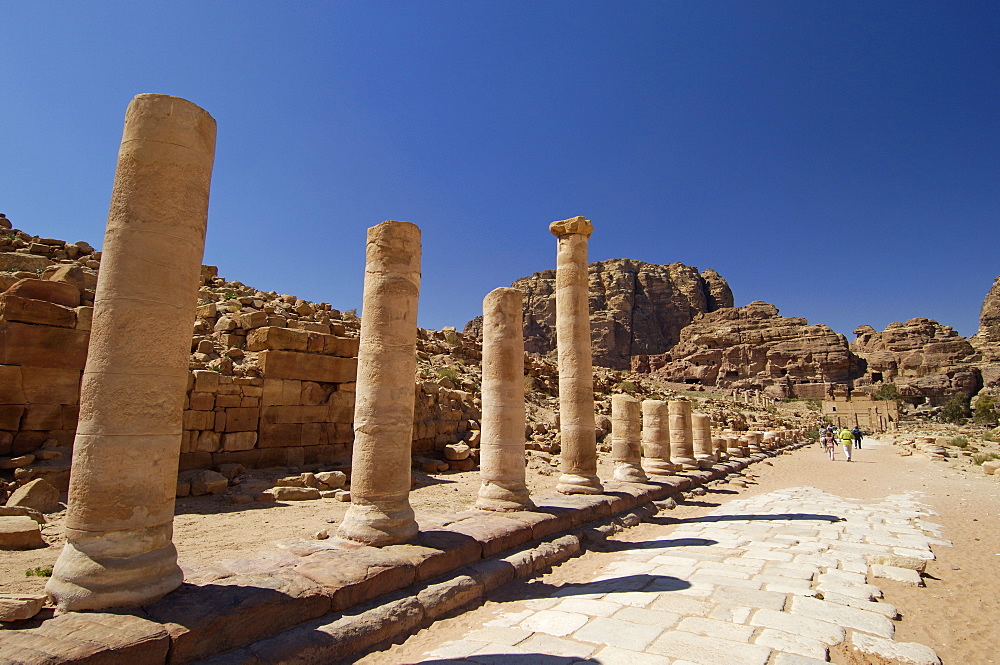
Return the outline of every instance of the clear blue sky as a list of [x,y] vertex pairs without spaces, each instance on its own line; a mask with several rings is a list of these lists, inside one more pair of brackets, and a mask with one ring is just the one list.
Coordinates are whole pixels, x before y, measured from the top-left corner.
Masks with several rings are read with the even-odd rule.
[[420,322],[424,327],[461,326],[478,312],[487,291],[555,264],[555,244],[547,223],[581,214],[594,221],[590,260],[624,257],[716,269],[731,282],[738,305],[759,299],[849,335],[855,326],[929,316],[970,335],[977,329],[979,306],[1000,266],[1000,2],[665,1],[657,2],[440,1],[80,3],[0,1],[0,210],[31,234],[101,243],[125,108],[137,92],[180,95],[208,109],[219,125],[205,260],[230,279],[347,308],[360,307],[365,228],[386,219],[408,220],[422,227],[424,244]]

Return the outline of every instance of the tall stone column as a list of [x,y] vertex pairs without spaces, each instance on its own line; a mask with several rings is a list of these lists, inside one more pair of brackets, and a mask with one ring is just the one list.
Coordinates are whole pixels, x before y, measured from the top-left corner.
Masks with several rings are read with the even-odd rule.
[[641,465],[641,405],[637,398],[624,394],[614,394],[611,399],[611,452],[615,467],[614,472],[614,480],[624,482],[646,483],[648,479]]
[[672,475],[676,467],[671,460],[671,454],[669,420],[669,408],[666,401],[658,400],[643,400],[641,405],[642,415],[642,431],[641,435],[642,451],[642,468],[651,476],[663,476]]
[[699,468],[694,456],[692,437],[692,417],[691,402],[684,400],[670,400],[669,404],[670,456],[672,463],[685,470],[694,470]]
[[697,461],[700,468],[710,468],[716,462],[716,457],[713,446],[710,415],[701,413],[692,413],[692,425],[694,456]]
[[171,537],[190,347],[206,230],[210,183],[214,158],[216,123],[207,112],[182,98],[145,93],[135,97],[127,108],[103,249],[101,277],[97,287],[88,357],[82,380],[80,413],[73,455],[66,522],[66,542],[45,589],[61,611],[92,610],[141,605],[176,589],[184,581]]
[[402,543],[416,535],[418,528],[408,498],[411,485],[411,454],[416,358],[417,308],[420,283],[421,233],[417,226],[407,222],[387,221],[368,229],[355,406],[351,493],[351,504],[338,531],[343,538],[378,546]]
[[522,292],[512,288],[498,288],[488,294],[483,303],[482,387],[481,451],[480,456],[482,482],[476,504],[477,508],[496,511],[514,511],[534,508],[525,481],[525,439],[524,358]]
[[557,237],[556,304],[556,327],[558,360],[562,474],[556,489],[563,494],[601,494],[603,489],[597,474],[596,435],[590,321],[589,313],[588,240],[593,228],[591,222],[581,216],[551,223],[550,232]]

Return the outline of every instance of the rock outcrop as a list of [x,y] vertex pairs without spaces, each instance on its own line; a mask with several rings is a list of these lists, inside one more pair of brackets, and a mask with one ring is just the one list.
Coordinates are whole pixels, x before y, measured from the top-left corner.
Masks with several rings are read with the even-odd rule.
[[1000,361],[1000,276],[998,276],[984,300],[980,313],[980,325],[978,333],[971,338],[970,342],[982,353],[984,360],[993,361]]
[[[660,265],[627,259],[610,259],[589,264],[589,290],[593,359],[594,365],[627,370],[632,356],[665,353],[680,340],[681,332],[697,315],[733,306],[733,295],[727,282],[713,269],[699,273],[697,268],[678,263]],[[525,351],[546,355],[555,352],[555,270],[547,270],[515,281],[512,286],[523,293]],[[466,325],[465,333],[481,337],[481,316]]]
[[681,333],[679,343],[667,354],[635,358],[633,364],[636,371],[651,371],[664,380],[732,388],[764,390],[777,397],[821,398],[827,396],[836,384],[845,385],[862,371],[858,359],[851,354],[846,338],[824,325],[811,325],[802,317],[780,317],[776,307],[765,302],[755,301],[744,307],[729,307],[698,315]]
[[959,392],[972,396],[977,393],[983,385],[980,369],[973,364],[980,358],[971,342],[952,329],[928,318],[918,317],[903,323],[890,323],[882,333],[867,325],[860,326],[854,332],[857,336],[850,349],[867,362],[867,373],[856,382],[856,387],[892,382],[904,397],[914,401],[920,398],[929,398],[932,404],[939,404]]

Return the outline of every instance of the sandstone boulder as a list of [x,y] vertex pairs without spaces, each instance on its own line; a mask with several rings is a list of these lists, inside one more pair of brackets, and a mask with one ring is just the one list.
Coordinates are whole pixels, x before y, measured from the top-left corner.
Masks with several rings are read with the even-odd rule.
[[193,496],[198,496],[217,493],[225,490],[228,486],[228,479],[220,473],[210,470],[195,470],[191,471],[186,471],[179,474],[179,481],[182,483],[189,483],[190,487],[190,494]]
[[446,444],[443,450],[445,458],[450,461],[457,461],[464,460],[470,457],[471,453],[471,448],[464,443]]
[[7,500],[6,505],[10,507],[28,507],[43,513],[49,513],[59,510],[59,491],[43,478],[37,478],[16,489]]
[[326,472],[319,472],[315,474],[316,478],[324,485],[326,489],[333,490],[339,490],[345,486],[347,479],[346,474],[340,471],[330,471]]
[[319,499],[321,495],[318,489],[307,487],[298,487],[278,486],[266,491],[265,494],[270,494],[275,501],[297,501]]
[[41,535],[40,525],[30,517],[22,516],[5,516],[0,518],[0,550],[25,550],[46,547],[46,544]]
[[45,603],[46,597],[35,595],[18,595],[0,594],[0,622],[10,622],[21,621],[33,618],[41,610]]
[[5,294],[28,299],[40,300],[70,308],[74,308],[80,305],[80,289],[71,283],[62,281],[52,281],[33,278],[27,278],[19,281],[5,291]]

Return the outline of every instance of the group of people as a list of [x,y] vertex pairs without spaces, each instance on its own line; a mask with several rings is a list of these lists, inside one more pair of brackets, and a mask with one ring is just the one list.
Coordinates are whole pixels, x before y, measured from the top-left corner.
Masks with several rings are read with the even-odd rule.
[[861,444],[864,433],[857,425],[852,429],[845,427],[838,427],[831,424],[825,426],[821,425],[819,429],[819,443],[827,452],[831,461],[835,460],[835,450],[838,442],[842,445],[847,462],[852,462],[852,449],[861,449]]

